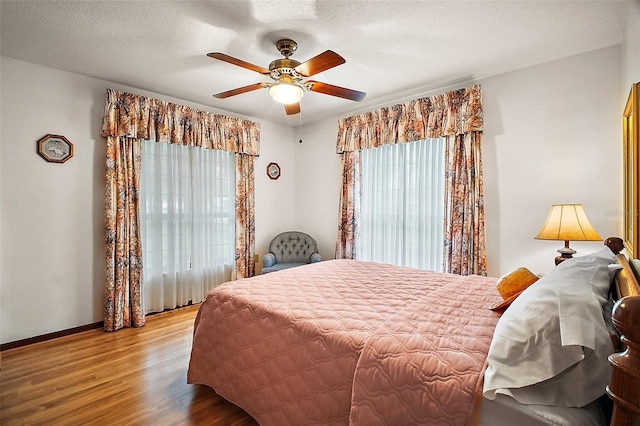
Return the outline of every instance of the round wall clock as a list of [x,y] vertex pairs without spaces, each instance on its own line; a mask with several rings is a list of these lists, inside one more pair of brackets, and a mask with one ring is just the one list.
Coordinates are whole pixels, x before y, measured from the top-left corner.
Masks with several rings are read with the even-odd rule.
[[275,180],[279,178],[281,173],[281,171],[280,166],[276,163],[270,162],[272,163],[269,163],[266,170],[267,174],[271,179]]
[[48,162],[63,163],[70,159],[73,155],[74,152],[73,145],[65,136],[49,134],[37,141],[37,153],[41,156]]

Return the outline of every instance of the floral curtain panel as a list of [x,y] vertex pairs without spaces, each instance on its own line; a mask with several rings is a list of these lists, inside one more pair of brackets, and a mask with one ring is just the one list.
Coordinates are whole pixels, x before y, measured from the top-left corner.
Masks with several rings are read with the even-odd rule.
[[[349,117],[340,120],[337,139],[337,153],[342,155],[343,178],[340,202],[340,212],[336,258],[351,258],[356,251],[358,227],[352,224],[358,211],[356,198],[358,179],[352,178],[359,173],[357,157],[349,153],[390,144],[409,142],[430,138],[446,137],[448,149],[447,168],[445,242],[445,272],[486,275],[486,255],[484,239],[484,210],[480,146],[483,128],[482,94],[480,84],[464,88]],[[467,149],[455,148],[462,141],[463,145],[471,141],[475,144],[474,155],[459,157],[467,153]],[[451,175],[451,170],[457,170],[457,174]],[[465,256],[469,261],[460,261]],[[465,175],[462,170],[470,172]],[[466,183],[460,181],[464,178]]]
[[145,322],[142,295],[142,251],[140,242],[138,190],[139,186],[141,155],[141,145],[138,139],[124,137],[120,138],[107,138],[107,149],[105,200],[105,207],[106,273],[104,327],[106,331],[113,331],[126,326],[141,327]]
[[445,219],[444,239],[445,246],[443,271],[463,275],[487,275],[484,217],[483,180],[481,150],[482,132],[472,132],[454,136],[450,136],[446,148]]
[[113,331],[126,326],[144,326],[144,310],[142,304],[142,268],[139,232],[139,205],[140,139],[228,151],[236,153],[236,164],[242,164],[242,173],[236,175],[236,274],[238,278],[251,276],[255,273],[254,256],[254,224],[253,167],[254,157],[259,155],[260,128],[258,123],[197,110],[192,108],[138,95],[107,89],[106,101],[101,135],[107,139],[106,178],[105,186],[106,196],[105,217],[106,241],[105,330]]
[[236,241],[235,245],[236,251],[236,269],[235,273],[237,278],[251,277],[255,275],[255,219],[254,208],[255,204],[254,195],[254,157],[246,154],[236,154],[236,198],[235,202],[236,208]]
[[361,159],[360,151],[348,151],[341,154],[342,172],[342,182],[339,203],[339,212],[338,235],[336,246],[336,258],[341,259],[355,259],[357,251],[356,242],[359,238],[360,234],[360,223]]

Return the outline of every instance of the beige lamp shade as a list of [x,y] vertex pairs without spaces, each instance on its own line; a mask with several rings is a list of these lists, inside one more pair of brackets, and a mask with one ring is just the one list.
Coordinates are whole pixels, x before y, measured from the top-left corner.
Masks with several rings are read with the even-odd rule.
[[556,250],[562,255],[555,258],[555,264],[557,265],[563,261],[571,258],[577,252],[569,247],[569,241],[600,241],[602,239],[590,223],[581,204],[561,204],[559,205],[552,205],[548,216],[546,222],[541,230],[535,238],[543,240],[562,240],[565,242],[563,248]]
[[599,241],[603,240],[590,223],[581,204],[561,204],[557,205],[552,205],[548,216],[546,222],[541,230],[535,238],[545,240],[584,241]]

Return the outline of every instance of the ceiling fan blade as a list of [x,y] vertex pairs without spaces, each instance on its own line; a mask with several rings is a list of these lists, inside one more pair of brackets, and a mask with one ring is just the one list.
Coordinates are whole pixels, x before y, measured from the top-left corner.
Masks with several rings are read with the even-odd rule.
[[262,88],[267,87],[267,83],[258,83],[249,85],[234,89],[216,94],[212,95],[215,97],[221,99],[227,98],[233,96]]
[[209,53],[208,52],[207,56],[239,66],[265,75],[270,75],[270,70],[264,68],[247,62],[230,56],[223,53],[217,52]]
[[342,64],[346,62],[345,59],[338,54],[330,50],[328,50],[314,57],[299,65],[294,69],[303,76],[308,77]]
[[321,93],[355,101],[360,101],[364,99],[366,95],[366,93],[333,85],[316,81],[307,81],[306,86],[310,91]]
[[285,109],[287,115],[294,115],[300,113],[300,102],[293,104],[286,104],[284,105]]

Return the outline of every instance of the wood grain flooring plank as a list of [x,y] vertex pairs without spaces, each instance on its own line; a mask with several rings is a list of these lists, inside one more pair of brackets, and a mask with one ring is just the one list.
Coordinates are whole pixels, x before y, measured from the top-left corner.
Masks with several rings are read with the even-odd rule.
[[255,420],[240,408],[226,401],[206,386],[186,384],[186,375],[191,347],[194,320],[198,309],[197,305],[147,317],[147,324],[140,328],[129,328],[110,333],[99,330],[92,330],[8,350],[2,352],[2,367],[0,371],[0,424],[5,425],[180,425],[212,425],[237,426],[256,425]]

